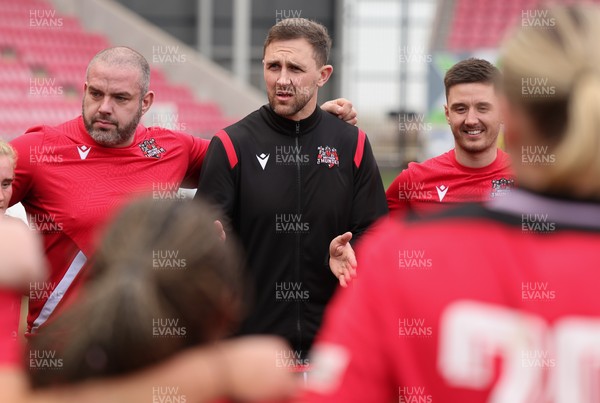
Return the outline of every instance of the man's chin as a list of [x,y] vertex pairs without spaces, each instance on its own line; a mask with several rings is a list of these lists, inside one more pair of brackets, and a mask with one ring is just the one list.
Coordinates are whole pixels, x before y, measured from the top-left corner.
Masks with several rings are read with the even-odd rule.
[[271,106],[272,110],[277,114],[284,117],[290,116],[295,114],[298,111],[295,111],[292,105],[284,105],[280,103],[272,103]]
[[93,140],[101,146],[112,147],[118,146],[127,142],[128,142],[133,134],[125,138],[121,138],[117,132],[113,130],[111,131],[107,131],[93,130],[89,132],[89,133]]
[[473,142],[469,143],[464,143],[462,144],[462,148],[466,151],[470,153],[475,154],[483,152],[495,146],[494,144],[490,145],[480,142]]
[[93,140],[100,145],[107,146],[113,145],[119,141],[116,138],[116,134],[110,133],[110,132],[95,130],[91,130],[93,131],[89,131],[89,133]]

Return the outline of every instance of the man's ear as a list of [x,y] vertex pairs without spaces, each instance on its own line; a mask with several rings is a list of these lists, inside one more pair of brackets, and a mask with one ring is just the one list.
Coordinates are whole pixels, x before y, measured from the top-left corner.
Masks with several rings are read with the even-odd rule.
[[331,75],[333,71],[333,69],[332,65],[325,65],[320,68],[320,76],[318,81],[317,82],[317,87],[321,87],[327,82]]
[[149,91],[143,96],[142,101],[142,115],[146,113],[150,108],[153,102],[154,97],[154,93],[153,91]]
[[450,124],[449,111],[447,104],[445,105],[444,106],[444,112],[446,119],[447,123]]

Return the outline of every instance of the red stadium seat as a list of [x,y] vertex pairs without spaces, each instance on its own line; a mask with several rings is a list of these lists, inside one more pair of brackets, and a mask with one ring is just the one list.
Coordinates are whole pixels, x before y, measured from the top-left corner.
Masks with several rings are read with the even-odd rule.
[[[459,52],[470,51],[483,48],[498,48],[508,29],[521,22],[522,12],[534,9],[542,4],[541,0],[508,0],[493,2],[485,0],[457,0],[454,7],[450,25],[450,30],[446,40],[446,46],[448,50]],[[554,3],[576,3],[578,0],[558,0]],[[593,2],[600,3],[600,0],[589,0]]]
[[[27,128],[39,124],[58,124],[81,114],[81,99],[87,64],[96,52],[109,46],[108,40],[102,35],[85,32],[76,18],[61,15],[45,0],[22,0],[18,1],[0,0],[0,94],[0,137],[9,139],[24,132]],[[189,86],[170,84],[161,70],[151,67],[151,88],[156,94],[155,103],[174,103],[181,124],[180,128],[193,134],[209,137],[232,121],[223,116],[218,105],[208,102],[197,102]]]

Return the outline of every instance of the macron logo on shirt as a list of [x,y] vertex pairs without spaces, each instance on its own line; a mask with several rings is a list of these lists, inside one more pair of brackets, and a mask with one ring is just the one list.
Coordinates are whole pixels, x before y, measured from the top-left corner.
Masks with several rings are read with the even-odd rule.
[[77,149],[81,160],[85,160],[87,157],[91,149],[92,148],[85,145],[80,145],[82,146],[77,146]]
[[436,186],[437,193],[438,193],[439,200],[441,203],[446,194],[449,188],[444,185],[440,185],[442,186]]
[[263,170],[265,170],[270,154],[266,154],[262,153],[260,155],[256,155],[257,159]]

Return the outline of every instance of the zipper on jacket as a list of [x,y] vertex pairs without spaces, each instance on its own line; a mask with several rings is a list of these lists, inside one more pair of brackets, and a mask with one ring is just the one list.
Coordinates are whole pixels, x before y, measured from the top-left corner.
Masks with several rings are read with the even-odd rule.
[[[295,263],[295,279],[302,287],[306,286],[300,282],[301,276],[301,258],[300,254],[301,244],[301,235],[298,231],[296,234]],[[297,214],[302,214],[302,183],[300,159],[297,155],[296,161],[297,179]],[[299,344],[298,346],[300,351],[304,352],[301,350],[302,346],[302,300],[296,300],[297,312],[297,328]],[[296,122],[295,139],[296,152],[299,153],[300,122]]]

